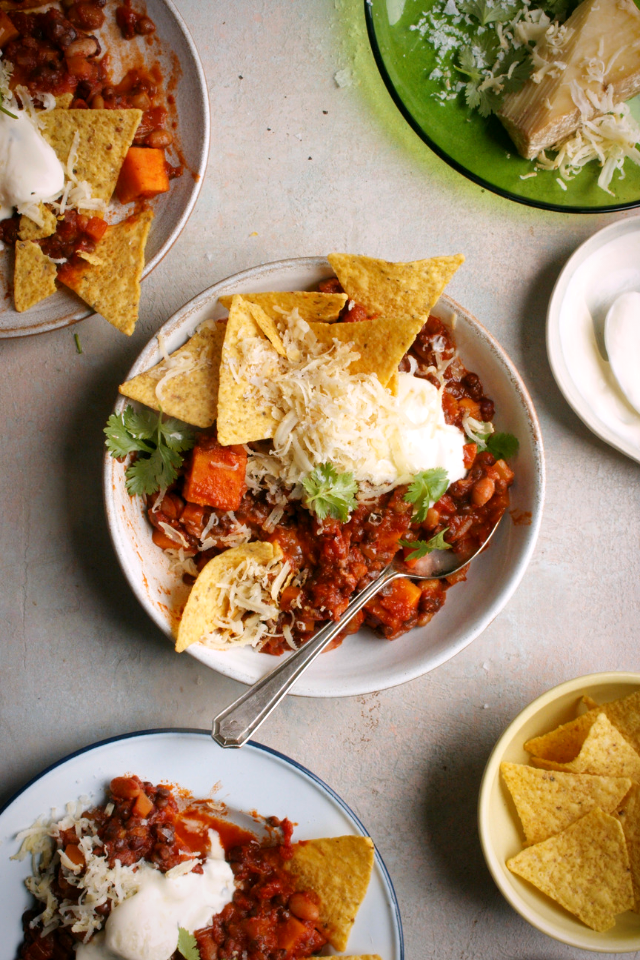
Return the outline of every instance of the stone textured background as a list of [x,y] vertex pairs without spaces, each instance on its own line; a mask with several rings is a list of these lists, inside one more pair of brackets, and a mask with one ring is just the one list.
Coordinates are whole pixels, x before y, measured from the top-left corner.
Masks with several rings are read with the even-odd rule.
[[[399,260],[463,250],[468,260],[450,285],[450,293],[477,315],[507,349],[529,388],[542,423],[548,466],[547,504],[537,551],[517,593],[492,626],[463,653],[430,675],[380,695],[332,701],[289,698],[262,730],[258,739],[304,763],[336,789],[364,820],[381,850],[399,895],[409,960],[548,960],[578,955],[528,926],[502,899],[484,866],[476,830],[476,799],[483,766],[501,729],[533,698],[563,679],[607,669],[639,670],[638,644],[640,508],[638,466],[591,435],[565,403],[551,376],[543,341],[546,307],[555,279],[575,246],[616,217],[549,214],[503,200],[468,182],[432,154],[401,119],[374,68],[358,0],[176,0],[198,44],[208,79],[213,124],[209,170],[197,208],[176,246],[144,285],[140,324],[129,341],[96,316],[68,330],[0,343],[1,529],[0,801],[44,766],[91,741],[132,730],[170,725],[208,727],[213,715],[241,692],[241,685],[210,672],[188,656],[178,657],[138,606],[115,561],[105,524],[101,494],[102,428],[130,364],[153,333],[183,303],[214,281],[261,262],[344,249]],[[333,78],[337,70],[351,71],[352,85],[339,89]],[[77,356],[73,336],[78,332],[85,352]]]

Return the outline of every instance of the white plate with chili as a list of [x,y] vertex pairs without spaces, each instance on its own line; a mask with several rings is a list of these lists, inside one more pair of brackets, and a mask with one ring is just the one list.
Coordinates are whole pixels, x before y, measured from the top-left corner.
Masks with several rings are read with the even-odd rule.
[[[368,836],[368,832],[347,804],[323,781],[296,762],[262,745],[249,743],[240,751],[225,751],[217,746],[206,731],[177,729],[139,732],[105,740],[68,756],[41,773],[9,801],[0,813],[0,884],[4,893],[0,903],[0,925],[7,958],[16,956],[22,940],[22,914],[34,904],[23,883],[31,871],[30,857],[20,862],[10,859],[21,846],[15,836],[42,816],[63,815],[66,804],[87,797],[87,805],[104,803],[106,790],[112,778],[135,774],[140,780],[173,785],[189,793],[194,798],[212,798],[225,805],[227,817],[246,830],[257,831],[256,809],[261,819],[272,816],[294,822],[294,840],[353,835]],[[349,954],[378,954],[386,960],[403,960],[404,952],[400,913],[393,885],[380,854],[376,851],[371,880],[348,941]]]
[[[170,190],[147,202],[153,207],[154,217],[146,248],[143,278],[149,275],[171,248],[184,228],[199,195],[207,165],[210,136],[210,116],[208,92],[202,65],[195,44],[183,19],[172,0],[146,0],[144,7],[134,1],[130,9],[140,20],[143,13],[155,29],[150,33],[137,33],[133,25],[133,38],[125,39],[115,17],[116,4],[105,7],[102,27],[86,30],[96,35],[102,47],[110,56],[109,68],[115,85],[123,79],[126,86],[129,71],[142,68],[145,73],[160,75],[159,95],[143,118],[139,134],[153,126],[155,106],[167,110],[167,116],[160,126],[174,140],[165,150],[167,162],[175,170],[182,169],[182,174],[170,180]],[[13,251],[8,244],[0,253],[0,338],[37,334],[70,325],[91,315],[92,310],[68,288],[60,286],[57,292],[26,312],[18,313],[13,305]],[[107,210],[107,221],[116,222],[127,216],[134,207],[122,207],[114,197]]]
[[[488,550],[471,565],[466,583],[457,585],[442,608],[426,626],[416,628],[390,642],[365,627],[316,660],[293,690],[296,695],[332,697],[360,695],[398,685],[423,675],[457,654],[485,629],[504,607],[520,582],[532,554],[538,534],[544,496],[544,461],[540,429],[528,392],[508,356],[489,333],[469,312],[445,295],[431,312],[446,323],[454,322],[456,344],[466,369],[478,373],[487,396],[495,400],[495,430],[512,434],[519,439],[519,450],[512,463],[516,478],[510,492],[510,513],[502,522]],[[144,608],[168,638],[173,639],[175,626],[189,589],[170,569],[167,555],[152,542],[152,529],[140,498],[130,497],[125,488],[125,464],[105,455],[104,490],[107,517],[114,548],[127,579]],[[253,268],[219,283],[200,294],[173,316],[160,330],[169,353],[182,346],[201,322],[227,314],[217,301],[220,296],[269,290],[312,290],[334,274],[325,258],[316,257],[282,261]],[[217,652],[194,643],[187,652],[219,672],[249,685],[269,672],[279,660],[248,647]],[[155,337],[145,348],[127,376],[127,380],[151,368],[162,359]],[[121,397],[115,407],[117,413],[124,409],[128,401]]]

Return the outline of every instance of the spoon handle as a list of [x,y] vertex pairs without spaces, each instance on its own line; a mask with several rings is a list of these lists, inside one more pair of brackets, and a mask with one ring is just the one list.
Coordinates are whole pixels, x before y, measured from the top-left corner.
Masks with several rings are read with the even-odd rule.
[[344,628],[368,601],[381,590],[384,585],[402,574],[389,565],[382,572],[379,577],[366,586],[350,603],[338,621],[330,623],[320,630],[306,643],[293,653],[271,672],[215,717],[212,730],[212,737],[222,747],[242,747],[284,697],[303,672]]

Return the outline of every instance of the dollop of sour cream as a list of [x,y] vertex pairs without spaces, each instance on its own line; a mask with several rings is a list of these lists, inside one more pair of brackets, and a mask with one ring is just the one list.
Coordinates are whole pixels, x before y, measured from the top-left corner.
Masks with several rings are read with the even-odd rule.
[[605,322],[604,337],[608,358],[615,377],[621,389],[633,407],[640,413],[640,292],[630,291],[618,296],[608,311]]
[[232,900],[234,889],[233,873],[224,856],[217,834],[210,830],[211,852],[203,865],[203,872],[175,875],[174,871],[164,874],[145,862],[141,864],[138,871],[140,882],[137,892],[115,907],[107,920],[104,930],[92,938],[91,942],[78,946],[75,960],[170,960],[178,945],[179,927],[191,933],[203,927]]
[[31,203],[47,202],[56,199],[64,189],[64,170],[52,147],[46,142],[26,111],[17,109],[12,104],[10,108],[17,120],[0,111],[0,220],[12,216],[14,208]]

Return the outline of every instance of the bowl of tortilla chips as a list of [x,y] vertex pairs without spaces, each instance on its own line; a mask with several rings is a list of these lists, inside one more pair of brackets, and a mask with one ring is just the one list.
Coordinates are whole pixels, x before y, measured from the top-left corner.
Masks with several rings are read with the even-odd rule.
[[510,724],[497,743],[485,769],[479,797],[479,832],[485,858],[496,884],[511,906],[536,928],[559,941],[581,949],[609,953],[625,953],[640,950],[640,674],[610,672],[581,677],[559,685],[535,700]]

